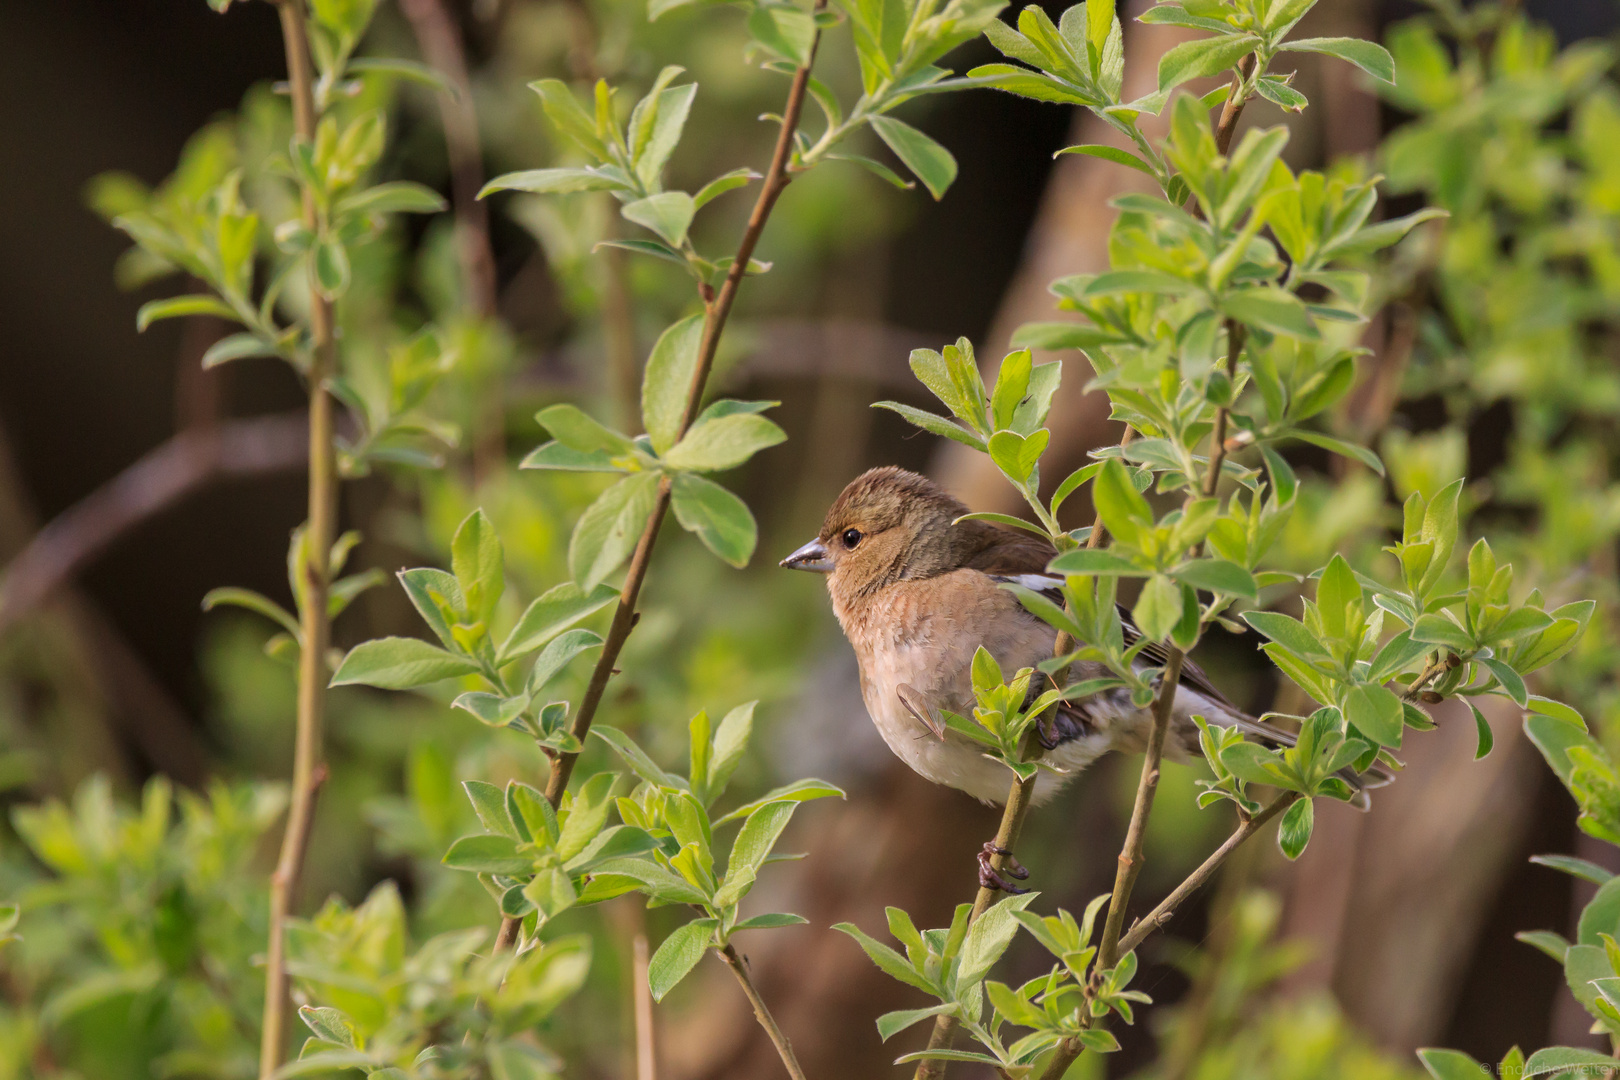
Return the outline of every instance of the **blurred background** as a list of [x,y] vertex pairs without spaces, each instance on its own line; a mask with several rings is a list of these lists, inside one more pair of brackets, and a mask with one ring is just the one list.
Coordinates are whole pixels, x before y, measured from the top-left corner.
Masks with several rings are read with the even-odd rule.
[[[160,773],[180,788],[286,775],[291,755],[292,681],[259,622],[199,606],[209,588],[240,584],[286,601],[285,540],[304,515],[301,389],[285,365],[257,359],[202,372],[198,358],[225,331],[202,320],[170,320],[137,335],[134,311],[175,282],[137,283],[120,258],[129,243],[93,210],[93,177],[118,169],[154,186],[175,169],[193,136],[285,74],[274,9],[245,2],[221,18],[199,0],[57,0],[0,5],[0,329],[0,784],[12,804],[71,795],[95,775],[125,800]],[[762,527],[753,567],[730,572],[672,527],[606,715],[670,758],[683,753],[687,717],[759,697],[764,731],[740,781],[757,786],[814,773],[846,786],[850,800],[801,812],[787,845],[811,853],[759,886],[814,925],[769,935],[751,954],[760,981],[812,1076],[897,1076],[870,1019],[917,1003],[826,926],[847,918],[876,933],[889,903],[936,927],[972,892],[974,855],[998,815],[899,767],[872,730],[820,581],[774,565],[809,536],[841,486],[866,467],[890,462],[933,473],[977,509],[1017,510],[995,476],[868,404],[884,397],[924,405],[906,354],[967,336],[993,364],[1018,323],[1054,317],[1047,281],[1104,265],[1110,197],[1131,187],[1115,165],[1053,152],[1089,138],[1069,110],[986,91],[938,96],[917,121],[957,155],[961,177],[939,203],[847,166],[824,167],[790,187],[758,253],[775,267],[744,289],[723,377],[736,396],[774,399],[789,438],[732,479]],[[1528,855],[1587,850],[1570,803],[1507,714],[1491,716],[1497,749],[1477,764],[1467,715],[1409,746],[1409,772],[1365,814],[1323,805],[1315,843],[1296,865],[1257,843],[1148,950],[1139,987],[1173,1008],[1121,1034],[1126,1047],[1090,1075],[1368,1077],[1412,1075],[1413,1047],[1445,1044],[1494,1061],[1511,1045],[1582,1044],[1589,1022],[1563,991],[1559,968],[1512,934],[1568,927],[1585,896]],[[499,317],[467,330],[493,391],[459,407],[470,436],[443,473],[424,480],[376,474],[346,488],[343,521],[363,532],[360,566],[442,565],[453,525],[475,504],[499,522],[513,574],[534,591],[561,576],[570,521],[597,491],[593,478],[518,473],[508,465],[543,439],[533,411],[566,398],[613,418],[651,342],[688,299],[680,273],[640,261],[621,267],[630,307],[616,338],[596,318],[614,288],[588,251],[606,216],[588,195],[562,209],[520,197],[491,199],[484,224],[493,271],[482,285],[447,215],[409,223],[388,241],[393,286],[406,309],[431,314],[464,302]],[[663,63],[683,62],[703,87],[674,168],[676,182],[766,160],[782,83],[743,61],[744,33],[724,12],[682,10],[651,24],[629,0],[443,0],[444,22],[406,1],[382,6],[367,52],[465,62],[479,139],[453,162],[433,91],[406,85],[391,104],[388,173],[454,193],[457,167],[485,175],[547,163],[557,154],[526,81],[545,76],[647,85]],[[1532,378],[1461,404],[1454,361],[1467,334],[1422,265],[1392,271],[1388,310],[1369,327],[1368,386],[1344,424],[1370,424],[1396,462],[1389,485],[1363,473],[1289,528],[1287,557],[1303,567],[1336,548],[1373,556],[1419,471],[1534,476],[1513,448],[1526,425],[1552,431],[1543,465],[1591,503],[1571,526],[1500,484],[1479,496],[1554,571],[1545,533],[1577,545],[1564,559],[1609,581],[1619,515],[1602,438],[1575,474]],[[489,920],[481,890],[439,871],[436,851],[473,824],[452,776],[533,774],[536,759],[433,700],[345,690],[333,696],[332,780],[323,794],[303,907],[397,879],[419,934]],[[1138,762],[1112,759],[1036,816],[1026,858],[1048,903],[1076,910],[1109,886]],[[775,1076],[775,1062],[718,965],[659,1008],[660,1077]],[[1298,81],[1313,107],[1287,118],[1295,169],[1359,156],[1380,172],[1379,144],[1412,122],[1413,103],[1378,98],[1348,66],[1298,56]],[[589,1025],[628,1024],[628,944],[639,916],[613,905],[569,917],[599,937],[592,986],[562,1042],[577,1076],[625,1076],[624,1039]],[[1193,768],[1175,768],[1161,789],[1138,900],[1168,891],[1225,833],[1224,811],[1197,811]],[[1072,353],[1051,426],[1068,468],[1117,436]],[[1544,0],[1523,5],[1561,49],[1613,40],[1620,10],[1611,0]],[[1220,637],[1199,657],[1239,703],[1262,712],[1280,693],[1247,639]],[[1394,0],[1322,2],[1302,33],[1378,38],[1424,9]],[[52,1063],[30,1035],[6,1028],[17,1074],[159,1075],[139,1053]],[[370,592],[337,626],[338,645],[420,628],[392,587]],[[1614,308],[1568,312],[1594,365],[1613,364]],[[1183,31],[1127,23],[1127,69],[1140,78]],[[1471,159],[1474,180],[1540,160],[1508,132],[1501,157]],[[3,875],[13,893],[42,876],[36,860],[8,836]],[[1515,213],[1614,231],[1554,200]],[[1410,166],[1388,213],[1436,198]],[[702,227],[732,237],[750,202],[739,194]],[[1557,108],[1524,123],[1556,145],[1567,127]],[[1609,691],[1599,655],[1586,691],[1600,723]],[[65,940],[30,956],[34,978],[70,952]],[[981,41],[951,59],[957,71],[993,57]],[[1281,110],[1257,101],[1244,123],[1279,124]],[[1533,345],[1515,354],[1528,371],[1553,362]],[[1311,1034],[1272,1046],[1269,1024]]]

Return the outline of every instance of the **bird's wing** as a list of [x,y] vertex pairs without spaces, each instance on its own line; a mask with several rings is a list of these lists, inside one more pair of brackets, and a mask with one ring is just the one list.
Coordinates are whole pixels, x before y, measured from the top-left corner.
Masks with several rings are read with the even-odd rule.
[[[1061,577],[1037,573],[991,573],[990,577],[999,583],[1018,585],[1040,594],[1060,606],[1064,603]],[[1217,704],[1238,716],[1246,716],[1211,681],[1206,673],[1192,660],[1183,658],[1180,683],[1194,689]],[[1167,660],[1165,649],[1159,642],[1148,642],[1138,655],[1148,664],[1161,667]],[[1134,644],[1142,636],[1123,605],[1119,605],[1126,647]]]
[[979,549],[964,562],[965,568],[978,570],[992,576],[1001,575],[1044,574],[1047,565],[1056,555],[1056,550],[1046,541],[1038,537],[982,521],[961,522],[961,527],[974,526],[981,537]]

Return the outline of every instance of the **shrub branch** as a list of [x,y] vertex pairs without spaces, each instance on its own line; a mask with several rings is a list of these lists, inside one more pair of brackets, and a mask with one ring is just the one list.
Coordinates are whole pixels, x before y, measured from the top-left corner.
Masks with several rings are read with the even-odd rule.
[[[285,958],[285,927],[299,883],[313,820],[316,794],[324,772],[321,762],[330,619],[328,612],[329,556],[335,530],[336,474],[333,401],[325,386],[335,371],[335,345],[332,303],[312,290],[309,318],[313,353],[308,371],[309,417],[308,519],[302,542],[307,547],[300,616],[302,645],[299,660],[294,758],[289,811],[278,862],[271,879],[269,936],[266,960],[266,993],[259,1076],[266,1080],[283,1064],[290,1006]],[[296,137],[313,143],[316,125],[312,69],[303,0],[277,0],[287,62]],[[310,229],[317,227],[314,193],[306,188],[303,193],[303,217]]]

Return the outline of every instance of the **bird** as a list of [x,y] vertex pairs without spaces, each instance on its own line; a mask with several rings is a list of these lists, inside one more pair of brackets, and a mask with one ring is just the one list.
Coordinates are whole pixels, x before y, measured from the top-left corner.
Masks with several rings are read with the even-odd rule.
[[[963,519],[969,509],[928,477],[889,465],[869,470],[850,482],[829,508],[819,534],[780,562],[786,568],[825,574],[833,611],[858,660],[862,697],[872,721],[889,748],[919,775],[993,805],[1007,801],[1011,775],[1003,764],[985,755],[978,744],[940,723],[941,710],[970,716],[974,704],[971,665],[981,644],[1008,674],[1052,657],[1057,631],[1025,608],[1008,584],[1047,592],[1061,603],[1061,577],[1045,573],[1056,550],[1043,538],[981,519]],[[1152,710],[1135,705],[1126,686],[1059,705],[1041,734],[1046,750],[1031,802],[1041,804],[1108,751],[1142,752],[1152,729]],[[1195,714],[1213,725],[1233,726],[1274,746],[1293,746],[1293,734],[1247,715],[1218,690],[1199,666],[1187,659],[1182,666],[1164,752],[1171,760],[1186,760],[1200,753]],[[1028,873],[991,841],[979,855],[980,885],[1012,892],[1024,892],[996,872],[989,856],[1000,855],[1007,870],[1022,880]],[[1070,667],[1071,681],[1107,675],[1103,664],[1081,660]],[[1382,773],[1347,777],[1364,803],[1364,788],[1384,779]],[[1136,660],[1141,667],[1162,665],[1164,654],[1151,643]],[[1141,636],[1123,613],[1127,643]]]

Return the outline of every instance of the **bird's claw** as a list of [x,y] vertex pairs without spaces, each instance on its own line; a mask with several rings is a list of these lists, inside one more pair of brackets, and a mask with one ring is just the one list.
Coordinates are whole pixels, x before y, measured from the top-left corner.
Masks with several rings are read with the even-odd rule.
[[[991,841],[984,844],[977,856],[980,887],[1002,891],[1012,895],[1028,894],[1029,889],[1015,885],[1004,877],[1002,873],[1020,881],[1029,879],[1029,871],[1018,863],[1009,849],[1003,848]],[[1003,866],[999,872],[990,862],[995,855],[1003,858]]]
[[1064,740],[1058,730],[1055,722],[1049,724],[1044,720],[1036,725],[1036,739],[1046,752],[1050,752],[1058,748]]

